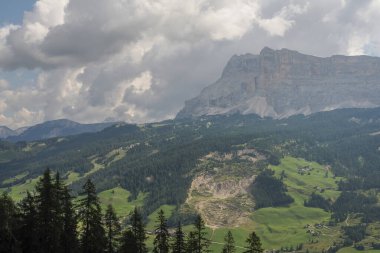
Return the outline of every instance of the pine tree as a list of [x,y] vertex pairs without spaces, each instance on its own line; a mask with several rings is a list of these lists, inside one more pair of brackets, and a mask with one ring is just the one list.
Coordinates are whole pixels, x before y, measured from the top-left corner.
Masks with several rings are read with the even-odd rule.
[[77,237],[77,221],[74,208],[72,202],[72,198],[66,185],[63,189],[62,200],[63,225],[63,233],[61,237],[62,253],[74,253],[78,252],[79,248],[79,243]]
[[169,244],[168,239],[169,241],[169,235],[166,218],[165,218],[163,210],[160,210],[158,214],[157,225],[155,229],[156,236],[154,240],[154,247],[153,252],[156,253],[168,253],[169,251]]
[[172,252],[175,253],[185,253],[185,249],[184,232],[183,234],[181,223],[179,222],[176,229],[175,234],[174,241],[172,245]]
[[195,228],[194,235],[195,233],[196,243],[196,247],[194,252],[197,253],[209,252],[208,247],[209,249],[210,241],[205,237],[207,236],[207,232],[205,230],[205,224],[201,216],[199,215],[198,215],[195,220],[194,226]]
[[185,252],[188,253],[192,253],[197,252],[197,248],[198,246],[196,233],[194,231],[190,231],[186,239]]
[[94,185],[89,178],[83,187],[85,197],[80,201],[78,206],[79,210],[79,215],[78,213],[79,220],[82,224],[82,228],[80,236],[80,244],[82,253],[101,253],[105,250],[105,246],[106,242],[105,233],[102,222],[102,218],[101,209],[100,205],[99,200],[96,194],[96,190]]
[[63,241],[62,241],[64,233],[63,228],[64,230],[64,221],[63,208],[64,188],[63,183],[60,177],[60,175],[57,171],[53,185],[53,200],[52,204],[53,206],[54,216],[52,221],[54,229],[53,241],[56,243],[55,248],[55,252],[58,253],[62,253],[63,251],[64,245],[62,245]]
[[225,245],[224,245],[222,253],[234,253],[235,251],[235,247],[234,243],[235,244],[233,236],[231,232],[232,231],[228,231],[228,232],[224,239],[225,243]]
[[147,238],[146,236],[144,223],[141,215],[136,206],[135,208],[132,212],[130,220],[131,226],[131,230],[136,240],[136,245],[137,243],[138,251],[135,253],[146,253],[147,251],[145,241]]
[[37,225],[39,238],[40,252],[43,253],[54,253],[59,252],[60,246],[60,241],[57,232],[57,228],[56,226],[58,218],[56,211],[56,198],[55,191],[50,174],[50,170],[48,169],[44,172],[43,176],[37,184],[36,188],[37,194],[36,200],[37,214],[37,219],[38,223]]
[[128,229],[129,230],[124,231],[122,235],[121,241],[121,245],[118,251],[118,253],[134,253],[138,252],[137,238],[135,237],[133,232],[132,231]]
[[18,238],[21,243],[22,252],[27,253],[35,253],[40,252],[39,249],[38,231],[37,224],[38,224],[37,219],[38,215],[37,214],[36,202],[35,197],[32,196],[28,190],[26,193],[26,197],[21,201],[19,205],[20,211],[20,224],[18,232]]
[[119,223],[119,221],[115,212],[111,204],[108,204],[106,212],[104,218],[105,227],[106,231],[107,243],[107,247],[106,252],[111,253],[112,253],[116,252],[117,244],[119,238],[120,230],[121,232],[121,227]]
[[0,195],[0,252],[8,253],[17,252],[18,250],[18,242],[16,238],[16,229],[17,223],[16,218],[18,211],[13,201],[5,191],[4,193]]
[[249,236],[246,241],[248,245],[247,244],[247,248],[248,250],[244,252],[246,253],[262,253],[263,251],[261,244],[260,238],[257,236],[255,232],[252,232]]

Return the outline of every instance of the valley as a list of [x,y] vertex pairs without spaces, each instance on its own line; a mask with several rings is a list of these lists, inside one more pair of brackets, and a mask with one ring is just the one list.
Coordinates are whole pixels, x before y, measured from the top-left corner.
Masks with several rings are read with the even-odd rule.
[[[48,167],[59,172],[78,200],[82,198],[81,186],[89,178],[95,182],[102,209],[111,204],[122,221],[127,221],[130,213],[137,206],[143,208],[148,232],[153,229],[158,211],[163,208],[171,226],[182,219],[185,231],[191,230],[190,224],[196,212],[204,218],[213,252],[218,252],[222,249],[226,232],[231,229],[239,253],[244,251],[246,237],[252,231],[256,231],[265,249],[285,252],[297,249],[301,252],[332,252],[336,248],[341,252],[354,252],[353,245],[361,245],[367,250],[372,250],[372,243],[379,240],[380,219],[354,206],[345,208],[349,211],[344,214],[338,205],[342,194],[349,187],[357,187],[348,191],[354,194],[377,198],[376,171],[378,159],[379,136],[371,134],[380,130],[380,109],[347,109],[305,116],[296,116],[280,120],[258,117],[254,115],[212,116],[190,121],[178,120],[137,126],[125,124],[110,127],[98,133],[88,134],[24,143],[2,143],[0,169],[1,189],[18,202],[25,196],[27,190],[33,190],[44,168]],[[352,244],[344,228],[361,224],[363,219],[367,220],[364,238]],[[258,180],[277,185],[280,192],[264,192]],[[367,182],[366,186],[352,181],[356,176]],[[369,204],[367,210],[377,210],[376,204]],[[153,236],[149,235],[148,243],[152,244]]]
[[210,0],[120,0],[102,1],[80,0],[23,0],[0,2],[0,253],[361,253],[380,253],[380,27],[380,0],[285,1],[243,0],[224,1]]

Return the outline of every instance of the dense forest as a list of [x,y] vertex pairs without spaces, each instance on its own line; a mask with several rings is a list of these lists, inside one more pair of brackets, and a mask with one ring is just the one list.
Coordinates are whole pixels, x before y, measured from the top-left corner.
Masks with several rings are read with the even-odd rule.
[[256,208],[270,207],[281,206],[285,206],[295,201],[290,196],[286,194],[287,189],[281,180],[274,177],[274,172],[270,170],[265,170],[257,176],[255,181],[251,188],[251,193],[255,200],[256,204]]
[[[98,133],[91,133],[39,141],[11,143],[0,140],[0,187],[2,191],[11,193],[13,187],[37,178],[49,167],[60,174],[62,182],[69,179],[70,173],[78,173],[78,177],[67,185],[62,192],[68,198],[82,199],[78,202],[65,201],[75,207],[75,223],[79,230],[70,240],[75,240],[74,244],[83,247],[80,240],[84,221],[82,200],[86,195],[83,186],[88,184],[89,180],[98,187],[92,189],[95,200],[96,193],[118,186],[131,192],[131,200],[136,199],[139,193],[146,193],[142,207],[138,212],[142,219],[164,204],[168,204],[179,207],[184,204],[192,181],[199,171],[195,170],[200,160],[211,152],[236,154],[243,148],[255,150],[265,158],[254,164],[257,176],[250,188],[250,193],[255,201],[255,210],[267,207],[288,206],[294,202],[283,182],[287,176],[285,172],[279,177],[268,169],[271,165],[278,165],[283,157],[289,156],[303,158],[309,161],[315,161],[330,168],[331,177],[336,178],[341,194],[334,199],[322,197],[317,190],[301,203],[306,207],[320,208],[331,214],[331,224],[343,223],[351,216],[363,224],[380,221],[380,210],[377,194],[380,184],[380,108],[372,109],[347,109],[318,113],[307,116],[300,115],[278,120],[267,118],[261,118],[256,115],[242,115],[208,116],[195,119],[171,120],[143,125],[117,124]],[[34,193],[30,192],[22,202],[14,204],[5,193],[2,198],[2,203],[11,208],[7,211],[13,217],[6,226],[12,227],[10,236],[18,248],[26,240],[36,243],[41,239],[22,239],[22,224],[26,216],[25,209],[30,208],[30,215],[37,215],[40,211],[41,182]],[[166,224],[170,226],[176,226],[180,220],[184,226],[195,222],[197,215],[193,213],[183,214],[178,207]],[[361,237],[362,232],[355,234],[352,228],[343,228],[345,242],[330,248],[330,253],[342,246],[355,244]],[[102,227],[106,231],[104,213],[101,213]],[[38,218],[30,220],[32,227],[37,227]],[[124,229],[131,226],[130,218],[126,224],[121,224]],[[124,237],[133,238],[132,233],[121,233]],[[184,241],[188,243],[190,239],[186,237]],[[62,204],[59,209],[66,209]],[[34,236],[42,234],[38,231]]]
[[[380,135],[375,134],[380,130],[380,109],[375,109],[346,109],[319,113],[308,116],[294,116],[287,119],[277,120],[250,115],[210,116],[191,120],[173,120],[150,124],[138,125],[120,124],[106,129],[101,132],[46,140],[29,143],[21,142],[13,144],[0,140],[0,181],[15,177],[19,174],[27,172],[27,176],[2,184],[1,188],[7,188],[38,176],[43,173],[44,168],[48,167],[66,176],[69,171],[80,173],[83,177],[69,185],[75,194],[80,192],[81,187],[88,178],[83,175],[94,168],[94,163],[100,164],[105,169],[98,170],[89,177],[97,184],[99,192],[108,189],[115,185],[119,185],[132,192],[134,198],[140,192],[160,192],[159,199],[151,194],[146,200],[146,206],[153,210],[163,204],[182,204],[193,175],[191,172],[199,159],[210,152],[228,152],[236,150],[238,145],[243,144],[257,149],[266,154],[268,163],[276,164],[283,155],[290,155],[330,165],[334,174],[348,179],[340,183],[340,188],[347,191],[379,188],[380,171],[379,167],[380,161],[379,151]],[[125,154],[118,161],[108,154],[118,149]],[[146,178],[154,179],[147,182]]]
[[[126,223],[121,223],[112,206],[108,205],[106,211],[102,212],[93,182],[89,178],[82,188],[83,197],[75,204],[69,190],[63,183],[58,172],[53,178],[50,170],[46,170],[36,186],[35,195],[28,192],[25,198],[17,204],[4,192],[0,198],[0,253],[16,253],[20,252],[31,253],[74,253],[78,252],[89,253],[142,253],[150,251],[146,242],[148,233],[145,228],[145,222],[141,210],[137,207],[132,211]],[[158,213],[155,231],[149,231],[154,238],[152,253],[198,253],[209,252],[208,248],[211,242],[205,230],[205,224],[201,216],[197,215],[193,222],[193,228],[189,233],[184,233],[180,220],[173,232],[168,226],[163,210]],[[253,231],[247,239],[246,253],[256,253],[263,252],[259,237]],[[230,230],[226,235],[222,253],[231,253],[235,252],[234,238]]]

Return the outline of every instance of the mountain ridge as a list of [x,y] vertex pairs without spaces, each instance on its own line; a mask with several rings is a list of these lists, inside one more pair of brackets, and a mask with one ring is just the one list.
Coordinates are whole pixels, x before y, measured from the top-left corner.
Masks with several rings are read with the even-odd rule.
[[6,126],[0,126],[0,138],[8,138],[6,137],[10,136],[18,134],[13,130],[9,128]]
[[177,118],[188,118],[206,115],[239,113],[244,114],[254,113],[262,117],[285,118],[292,115],[301,114],[307,115],[316,112],[344,108],[370,108],[380,106],[380,98],[375,95],[380,93],[380,58],[369,56],[351,56],[335,55],[328,57],[319,57],[300,53],[296,51],[287,49],[275,50],[265,47],[258,55],[248,54],[232,56],[223,70],[220,78],[214,83],[204,88],[198,96],[185,102],[184,108],[177,114]]
[[[97,132],[102,130],[113,125],[117,124],[118,122],[95,123],[93,124],[82,124],[71,120],[65,119],[58,119],[44,122],[36,125],[15,130],[10,129],[7,127],[0,128],[0,138],[13,142],[24,141],[31,141],[47,139],[57,137],[61,137],[78,134],[90,132]],[[4,129],[4,134],[2,135],[1,129]],[[10,131],[5,132],[7,128]]]
[[[283,119],[261,118],[256,115],[225,115],[207,116],[188,120],[175,120],[138,125],[118,124],[99,132],[32,142],[9,143],[0,141],[0,191],[5,191],[17,201],[22,200],[28,189],[32,191],[42,172],[48,167],[53,171],[58,171],[75,195],[82,193],[82,186],[89,178],[95,183],[104,208],[109,203],[114,203],[120,217],[126,217],[133,206],[139,204],[147,215],[169,206],[173,212],[169,218],[171,224],[176,225],[178,220],[189,221],[195,213],[200,213],[209,227],[216,236],[214,241],[222,243],[226,229],[236,230],[237,245],[244,245],[245,231],[254,229],[263,240],[263,246],[267,249],[291,248],[303,244],[303,251],[318,252],[337,245],[341,248],[348,237],[344,229],[348,224],[352,226],[362,221],[356,218],[356,212],[368,221],[372,219],[367,231],[371,232],[362,243],[367,249],[372,248],[373,236],[377,236],[379,230],[371,230],[380,220],[377,200],[376,205],[363,206],[359,200],[380,187],[379,178],[380,108],[370,109],[346,109],[316,113],[309,116],[298,115]],[[312,197],[314,192],[333,209],[335,216]],[[290,196],[294,201],[285,205],[281,196]],[[342,193],[356,191],[347,196]],[[213,252],[222,252],[220,247]]]

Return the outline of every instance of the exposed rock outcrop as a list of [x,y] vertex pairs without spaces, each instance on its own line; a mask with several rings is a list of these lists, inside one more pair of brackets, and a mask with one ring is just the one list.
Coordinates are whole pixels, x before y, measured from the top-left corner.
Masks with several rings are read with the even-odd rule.
[[204,218],[207,225],[212,228],[227,226],[233,227],[250,222],[249,216],[251,211],[253,210],[254,204],[248,192],[249,187],[255,179],[255,176],[240,179],[234,178],[226,178],[224,181],[216,180],[214,176],[203,174],[194,178],[189,191],[189,195],[186,203],[193,207]]
[[288,49],[274,50],[265,47],[258,55],[247,54],[239,56],[232,56],[218,81],[204,89],[199,96],[186,102],[184,108],[178,113],[177,118],[197,117],[204,115],[227,114],[235,113],[248,114],[253,113],[263,116],[269,116],[275,118],[282,118],[297,114],[310,114],[315,112],[331,110],[341,108],[366,108],[380,106],[380,58],[367,56],[343,56],[337,55],[325,58],[306,55]]

